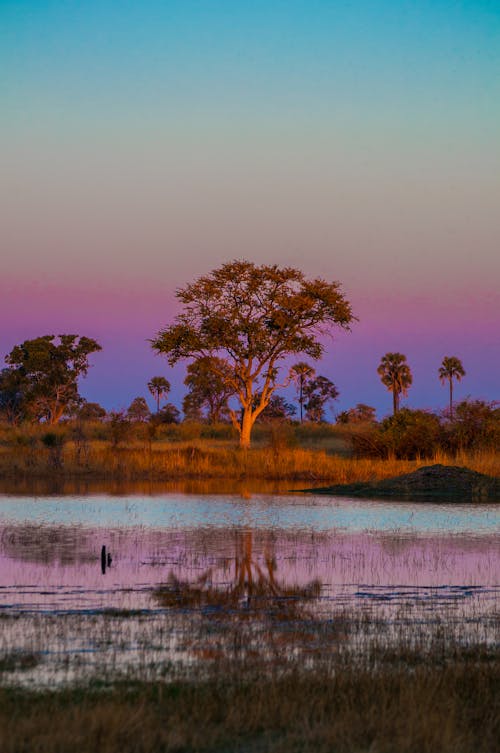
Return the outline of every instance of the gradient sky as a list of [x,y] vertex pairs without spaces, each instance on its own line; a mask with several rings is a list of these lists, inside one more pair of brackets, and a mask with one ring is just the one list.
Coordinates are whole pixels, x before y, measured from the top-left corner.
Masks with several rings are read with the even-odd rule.
[[174,288],[232,258],[296,265],[309,274],[341,281],[360,322],[330,347],[319,369],[335,382],[341,393],[338,410],[362,401],[375,405],[381,415],[391,409],[391,399],[375,373],[381,355],[394,349],[406,353],[415,377],[408,404],[434,408],[447,404],[436,374],[443,355],[460,356],[468,373],[455,395],[498,399],[500,363],[500,4],[497,0],[249,1],[135,0],[0,0],[0,206],[1,218],[0,357],[17,342],[42,334],[72,331],[98,338],[104,347],[81,391],[109,408],[125,407],[153,375],[163,373],[175,384],[172,397],[180,405],[183,367],[172,372],[146,343],[176,312]]

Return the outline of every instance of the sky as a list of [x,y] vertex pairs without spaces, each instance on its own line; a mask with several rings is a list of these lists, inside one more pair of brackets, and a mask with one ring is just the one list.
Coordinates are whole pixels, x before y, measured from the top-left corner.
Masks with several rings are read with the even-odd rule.
[[410,407],[443,408],[448,397],[436,374],[444,355],[461,357],[467,373],[455,396],[499,400],[500,348],[500,3],[496,0],[240,0],[0,0],[0,255],[0,358],[21,340],[49,333],[74,332],[96,338],[103,347],[80,391],[108,408],[125,408],[136,395],[148,396],[146,382],[154,375],[165,375],[173,384],[171,399],[180,406],[184,366],[171,370],[164,359],[152,353],[148,341],[179,312],[175,290],[232,258],[297,266],[309,275],[340,281],[358,319],[351,331],[326,342],[326,354],[316,369],[334,381],[341,393],[335,411],[363,402],[376,406],[380,416],[391,411],[391,396],[381,384],[375,368],[386,351],[405,352],[415,379],[406,402]]

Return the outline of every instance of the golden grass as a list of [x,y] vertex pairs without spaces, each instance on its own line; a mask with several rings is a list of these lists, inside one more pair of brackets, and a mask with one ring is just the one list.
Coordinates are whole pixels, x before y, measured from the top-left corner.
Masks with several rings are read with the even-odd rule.
[[96,753],[156,753],[171,751],[246,751],[363,753],[490,753],[498,749],[500,709],[498,691],[500,676],[498,663],[478,655],[467,657],[466,652],[452,664],[441,664],[439,657],[407,667],[403,661],[365,669],[350,665],[338,666],[333,675],[329,671],[295,672],[282,676],[248,678],[234,673],[199,682],[161,683],[125,682],[106,687],[84,688],[34,692],[0,689],[0,750],[4,753]]
[[345,483],[373,481],[403,474],[434,462],[449,465],[460,465],[491,476],[500,476],[500,453],[489,451],[453,454],[437,453],[433,459],[409,460],[367,458],[361,459],[331,454],[321,449],[309,449],[294,447],[257,447],[245,452],[218,440],[199,440],[192,442],[154,442],[150,445],[138,442],[114,449],[109,442],[94,440],[87,443],[83,449],[72,441],[66,442],[61,450],[41,446],[7,445],[0,447],[0,476],[6,479],[48,477],[134,480],[147,479],[167,481],[181,479],[213,479],[230,480],[257,479],[264,480]]

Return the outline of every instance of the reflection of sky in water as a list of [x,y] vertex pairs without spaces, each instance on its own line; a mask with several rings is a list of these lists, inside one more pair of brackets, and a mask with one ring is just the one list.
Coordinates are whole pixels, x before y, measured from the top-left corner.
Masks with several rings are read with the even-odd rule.
[[57,525],[80,524],[99,527],[134,527],[139,526],[182,529],[200,527],[250,527],[254,529],[269,529],[327,531],[333,529],[345,529],[351,531],[398,531],[410,533],[457,533],[490,534],[500,532],[500,505],[444,504],[370,501],[320,497],[312,495],[289,496],[256,495],[248,499],[226,495],[191,495],[169,494],[160,496],[134,496],[117,498],[104,495],[87,497],[0,497],[0,521],[7,523],[33,522]]
[[[22,675],[23,683],[53,683],[98,674],[108,667],[113,671],[167,662],[169,666],[190,665],[215,652],[228,652],[233,645],[249,646],[266,657],[276,642],[280,652],[310,652],[307,636],[315,623],[314,643],[318,656],[344,645],[359,652],[374,637],[398,643],[401,629],[408,640],[426,641],[441,624],[460,641],[496,643],[500,592],[499,508],[491,505],[438,505],[323,498],[316,496],[256,495],[249,499],[237,496],[168,494],[156,496],[0,497],[0,617],[0,652],[25,651],[44,656],[41,665]],[[218,595],[232,592],[244,567],[255,583],[273,584],[273,596],[252,596],[252,612],[247,612],[245,589],[227,608],[219,609],[214,623],[214,607],[176,603],[177,595],[164,601],[154,594],[175,582],[181,583],[181,594],[204,583]],[[370,617],[348,640],[335,632],[344,609],[355,618]],[[308,588],[313,582],[319,585],[310,601],[289,601],[294,589]],[[100,554],[103,543],[114,558],[103,574]],[[283,604],[292,605],[291,614],[281,612],[278,621],[269,621],[269,610],[283,609]],[[279,608],[273,600],[275,595],[286,597]]]

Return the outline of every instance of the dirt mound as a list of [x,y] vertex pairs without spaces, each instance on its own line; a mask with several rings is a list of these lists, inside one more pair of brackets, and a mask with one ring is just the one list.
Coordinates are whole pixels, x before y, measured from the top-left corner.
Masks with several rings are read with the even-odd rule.
[[411,473],[372,483],[359,483],[338,485],[316,489],[308,489],[304,491],[341,496],[351,496],[385,498],[395,497],[409,499],[439,498],[457,501],[500,501],[500,480],[462,467],[450,466],[437,464],[430,466],[424,466]]

